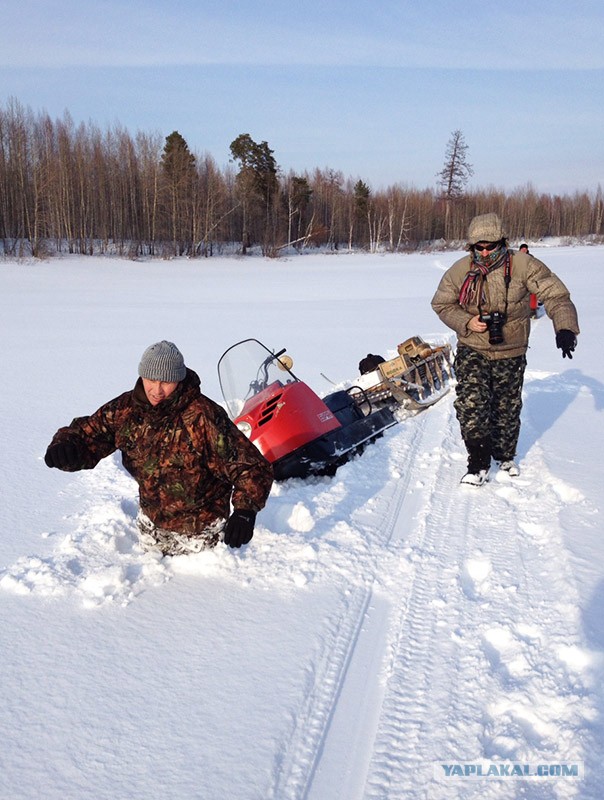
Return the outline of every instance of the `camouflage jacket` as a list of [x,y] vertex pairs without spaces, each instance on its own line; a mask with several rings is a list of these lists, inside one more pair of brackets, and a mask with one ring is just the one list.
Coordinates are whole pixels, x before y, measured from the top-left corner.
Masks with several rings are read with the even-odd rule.
[[120,449],[123,465],[138,482],[141,508],[157,526],[189,535],[199,533],[215,521],[230,515],[230,501],[235,509],[259,511],[266,503],[273,480],[272,467],[253,444],[236,428],[222,408],[200,393],[200,378],[190,369],[172,395],[155,407],[148,402],[140,378],[134,388],[105,404],[90,416],[77,418],[56,433],[52,443],[73,439],[81,448],[81,463],[77,469],[91,469],[103,458]]
[[[579,331],[576,309],[564,284],[544,263],[529,254],[512,252],[511,280],[507,294],[507,320],[503,327],[504,343],[497,345],[490,345],[488,332],[480,333],[470,331],[467,326],[470,319],[480,313],[477,305],[461,306],[459,302],[460,289],[471,266],[470,254],[457,261],[443,276],[432,300],[432,307],[444,323],[456,332],[459,343],[478,351],[490,359],[512,358],[524,354],[527,350],[530,331],[530,294],[534,293],[543,302],[546,312],[553,322],[555,330],[567,329],[578,335]],[[483,308],[483,312],[499,311],[504,312],[506,308],[506,294],[503,266],[489,272],[485,282],[487,301]]]

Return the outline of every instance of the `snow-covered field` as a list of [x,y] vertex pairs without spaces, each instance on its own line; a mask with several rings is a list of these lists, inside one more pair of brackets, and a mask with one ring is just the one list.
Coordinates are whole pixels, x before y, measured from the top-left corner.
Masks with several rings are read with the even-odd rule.
[[[450,393],[440,403],[396,426],[334,477],[276,485],[249,547],[163,560],[139,551],[135,530],[136,486],[113,456],[91,472],[68,474],[46,468],[42,458],[54,430],[134,385],[140,353],[153,341],[176,341],[210,397],[220,400],[215,363],[227,346],[251,336],[293,355],[296,373],[323,395],[333,388],[320,373],[338,384],[354,377],[359,359],[371,351],[392,356],[397,343],[416,333],[431,341],[450,337],[428,305],[438,281],[457,254],[303,256],[280,261],[224,259],[143,263],[108,259],[68,258],[40,263],[0,262],[1,400],[0,507],[0,796],[4,800],[342,800],[454,798],[601,798],[603,793],[604,530],[602,525],[604,368],[604,249],[596,247],[533,248],[566,282],[579,309],[582,331],[574,360],[562,360],[548,318],[533,323],[519,453],[522,475],[514,480],[496,472],[481,490],[458,486],[465,460]],[[447,778],[443,765],[482,763],[506,765],[584,764],[583,778]]]

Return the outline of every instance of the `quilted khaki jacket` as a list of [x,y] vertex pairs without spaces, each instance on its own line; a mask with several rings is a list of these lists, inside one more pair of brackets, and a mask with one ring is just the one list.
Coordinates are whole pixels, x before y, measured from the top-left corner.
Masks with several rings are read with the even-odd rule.
[[[555,331],[567,329],[578,335],[579,329],[576,309],[564,284],[545,264],[531,255],[512,252],[511,279],[507,296],[507,321],[503,327],[504,343],[497,345],[490,345],[488,332],[479,333],[468,330],[468,321],[479,313],[478,305],[461,306],[459,302],[460,289],[471,266],[471,255],[464,256],[444,273],[432,301],[432,307],[444,323],[456,332],[459,344],[464,345],[480,352],[490,359],[512,358],[526,353],[530,331],[530,294],[534,293],[543,304],[547,315],[552,319]],[[482,312],[504,311],[506,306],[506,292],[503,267],[501,266],[487,274],[485,281],[486,302],[482,305]]]
[[223,409],[201,393],[199,376],[189,369],[185,379],[167,399],[155,407],[148,402],[140,378],[134,388],[105,404],[90,416],[77,418],[56,433],[52,443],[71,439],[80,445],[81,462],[77,469],[91,469],[103,458],[120,449],[123,465],[138,482],[141,508],[158,527],[187,534],[199,533],[218,519],[225,519],[230,514],[230,501],[234,508],[258,511],[265,505],[273,480],[272,467],[259,451],[232,423]]

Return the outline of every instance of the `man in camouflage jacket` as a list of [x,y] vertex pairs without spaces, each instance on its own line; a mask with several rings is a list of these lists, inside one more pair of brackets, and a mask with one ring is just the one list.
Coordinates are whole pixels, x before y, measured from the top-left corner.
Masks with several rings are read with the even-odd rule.
[[224,528],[224,542],[237,548],[252,538],[256,513],[265,506],[273,480],[272,466],[229,419],[223,409],[200,392],[200,380],[195,372],[185,367],[181,353],[173,343],[163,341],[151,346],[144,353],[139,366],[139,378],[134,388],[105,404],[90,416],[78,418],[55,434],[45,456],[46,465],[68,471],[93,468],[103,458],[120,449],[124,467],[138,482],[140,501],[138,523],[142,544],[172,555],[200,550],[216,545]]
[[[468,454],[468,470],[461,483],[478,486],[486,482],[492,458],[512,476],[520,474],[514,459],[520,428],[521,396],[530,329],[530,294],[535,294],[554,324],[557,345],[564,357],[572,358],[579,329],[576,309],[564,284],[545,264],[527,253],[514,253],[509,249],[500,218],[492,213],[475,217],[470,224],[468,235],[468,255],[457,261],[443,276],[432,300],[432,307],[444,323],[457,333],[458,344],[454,367],[457,380],[455,408]],[[503,316],[498,329],[493,312],[500,312]]]

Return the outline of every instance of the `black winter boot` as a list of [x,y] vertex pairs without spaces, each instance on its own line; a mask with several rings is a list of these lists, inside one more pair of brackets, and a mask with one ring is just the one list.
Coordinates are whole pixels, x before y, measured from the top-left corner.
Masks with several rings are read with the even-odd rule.
[[461,480],[461,484],[480,486],[487,482],[491,459],[491,446],[490,439],[485,437],[480,439],[470,440],[465,442],[468,453],[468,471]]

